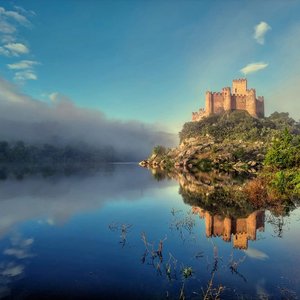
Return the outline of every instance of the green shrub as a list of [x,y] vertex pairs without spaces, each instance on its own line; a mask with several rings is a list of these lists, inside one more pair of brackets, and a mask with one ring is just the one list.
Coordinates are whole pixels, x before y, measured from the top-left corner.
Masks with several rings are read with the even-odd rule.
[[265,159],[265,165],[272,167],[272,168],[283,169],[291,168],[299,166],[300,158],[300,153],[299,155],[300,147],[299,138],[291,134],[288,129],[281,132],[278,138],[274,141],[272,146],[268,150]]
[[296,169],[292,169],[290,170],[283,170],[276,172],[271,183],[272,187],[281,195],[286,197],[287,198],[291,198],[294,196],[300,196],[300,171]]

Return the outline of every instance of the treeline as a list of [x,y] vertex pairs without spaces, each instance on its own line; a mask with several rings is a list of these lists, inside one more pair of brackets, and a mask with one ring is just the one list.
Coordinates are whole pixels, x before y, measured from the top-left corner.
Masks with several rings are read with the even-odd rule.
[[247,141],[255,141],[259,140],[264,141],[269,141],[276,136],[283,130],[287,128],[292,134],[300,134],[300,123],[291,118],[288,113],[281,113],[275,112],[268,117],[259,119],[254,118],[244,111],[235,111],[231,112],[226,112],[222,114],[209,116],[198,122],[191,122],[185,123],[181,132],[179,133],[180,141],[182,141],[187,138],[198,137],[202,135],[210,135],[219,140],[229,139],[230,140],[235,139]]
[[45,164],[60,163],[70,164],[75,162],[79,163],[92,162],[109,162],[122,161],[126,157],[120,158],[117,154],[113,148],[114,147],[105,146],[101,148],[95,148],[84,145],[78,145],[74,146],[70,145],[64,146],[56,146],[48,144],[38,145],[30,145],[20,141],[12,143],[5,141],[0,141],[0,163],[41,163]]

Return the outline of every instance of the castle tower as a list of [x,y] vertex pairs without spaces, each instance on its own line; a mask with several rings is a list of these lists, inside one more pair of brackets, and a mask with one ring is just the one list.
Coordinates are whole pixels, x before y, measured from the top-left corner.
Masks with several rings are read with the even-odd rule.
[[213,112],[213,108],[212,93],[209,91],[207,91],[206,94],[206,113],[207,115],[211,115]]
[[257,108],[256,93],[255,89],[251,89],[248,91],[248,95],[246,101],[246,109],[252,117],[257,117]]
[[224,105],[224,110],[226,111],[230,111],[232,109],[231,98],[231,92],[230,87],[226,87],[222,89],[222,91],[224,102],[223,107]]
[[239,95],[246,95],[247,93],[247,79],[237,79],[232,81],[232,94]]

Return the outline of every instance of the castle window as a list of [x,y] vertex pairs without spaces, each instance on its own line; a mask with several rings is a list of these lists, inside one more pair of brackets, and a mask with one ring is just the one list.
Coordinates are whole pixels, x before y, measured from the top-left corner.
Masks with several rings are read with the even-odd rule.
[[235,89],[235,93],[237,93],[237,89]]

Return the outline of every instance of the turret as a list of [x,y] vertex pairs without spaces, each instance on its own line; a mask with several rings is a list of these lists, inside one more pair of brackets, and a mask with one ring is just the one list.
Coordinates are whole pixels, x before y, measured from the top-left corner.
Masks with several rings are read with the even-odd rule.
[[224,102],[224,110],[226,111],[230,111],[232,109],[231,98],[231,92],[230,87],[226,87],[222,89],[223,96]]
[[232,94],[241,95],[246,95],[247,89],[247,79],[235,79],[237,80],[233,80],[232,85]]
[[207,115],[209,115],[213,113],[213,108],[212,93],[209,91],[207,91],[206,94],[206,111]]

